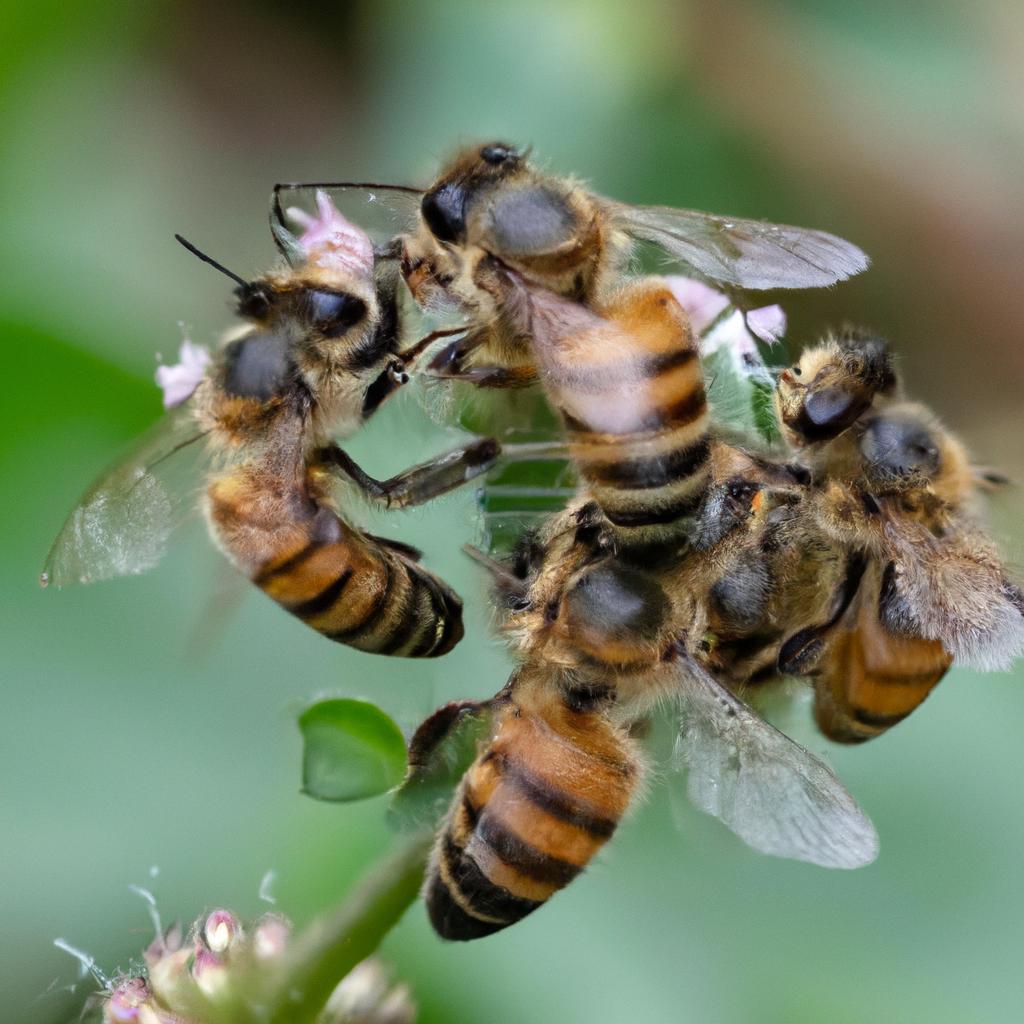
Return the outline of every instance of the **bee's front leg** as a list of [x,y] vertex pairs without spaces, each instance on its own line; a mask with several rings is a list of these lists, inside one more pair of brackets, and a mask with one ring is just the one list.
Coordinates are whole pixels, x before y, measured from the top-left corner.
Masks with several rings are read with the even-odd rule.
[[366,496],[388,508],[403,508],[417,506],[446,493],[491,469],[501,454],[500,444],[494,438],[482,438],[474,441],[415,466],[382,482],[370,476],[341,448],[333,444],[317,449],[314,458],[319,462],[341,472],[359,487]]

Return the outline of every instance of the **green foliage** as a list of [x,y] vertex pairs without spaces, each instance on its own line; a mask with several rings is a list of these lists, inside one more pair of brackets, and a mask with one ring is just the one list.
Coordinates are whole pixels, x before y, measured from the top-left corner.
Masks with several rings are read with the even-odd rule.
[[350,802],[383,794],[400,783],[405,772],[406,748],[401,732],[393,720],[373,704],[355,699],[331,699],[315,703],[304,711],[297,722],[304,738],[303,763],[303,792],[316,799],[334,802]]

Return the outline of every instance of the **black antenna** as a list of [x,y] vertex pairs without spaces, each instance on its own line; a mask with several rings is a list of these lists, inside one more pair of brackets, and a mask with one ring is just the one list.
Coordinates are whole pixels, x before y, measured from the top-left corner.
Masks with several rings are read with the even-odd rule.
[[208,264],[237,283],[241,288],[248,288],[250,283],[227,268],[203,252],[179,234],[173,235],[177,241],[190,252],[203,262]]
[[315,189],[355,189],[393,191],[422,196],[424,189],[400,185],[364,182],[314,182],[300,183],[292,182],[290,183],[279,183],[274,186],[274,192]]

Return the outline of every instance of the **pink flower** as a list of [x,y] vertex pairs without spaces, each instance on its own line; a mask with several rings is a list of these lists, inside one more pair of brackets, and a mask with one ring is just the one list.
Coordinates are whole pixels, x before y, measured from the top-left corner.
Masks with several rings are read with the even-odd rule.
[[729,299],[725,294],[697,280],[679,276],[670,276],[665,279],[675,297],[689,317],[694,333],[700,337],[729,304]]
[[669,276],[666,280],[675,297],[689,317],[695,334],[703,339],[702,349],[708,354],[725,346],[740,354],[756,351],[754,337],[769,345],[779,342],[785,333],[787,324],[786,315],[781,306],[776,304],[749,311],[745,315],[738,309],[723,319],[718,320],[731,306],[728,296],[700,281],[679,276]]
[[163,403],[166,410],[182,404],[193,394],[204,376],[210,361],[210,352],[204,347],[196,344],[185,338],[180,347],[178,364],[158,366],[155,375],[156,383],[164,392]]
[[339,269],[365,277],[372,276],[374,260],[373,245],[368,235],[349,221],[338,211],[329,195],[323,189],[316,192],[317,215],[313,216],[299,208],[288,208],[288,217],[301,227],[303,232],[297,241],[306,252],[308,262],[326,269]]
[[776,304],[749,311],[746,316],[746,326],[758,339],[770,345],[778,343],[785,334],[787,323],[786,315],[781,306]]

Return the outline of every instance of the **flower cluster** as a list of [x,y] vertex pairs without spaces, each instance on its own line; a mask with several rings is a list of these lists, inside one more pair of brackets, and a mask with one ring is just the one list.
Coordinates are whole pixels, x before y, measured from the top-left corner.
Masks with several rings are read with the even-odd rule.
[[[254,1024],[268,1020],[269,1009],[282,989],[287,990],[291,933],[289,921],[277,914],[267,914],[247,925],[229,910],[217,909],[198,919],[187,932],[177,923],[158,936],[143,954],[144,971],[124,975],[112,982],[101,1003],[104,1024]],[[416,1014],[405,985],[393,985],[385,968],[373,958],[358,964],[338,985],[316,1018],[316,1024],[412,1024]]]

